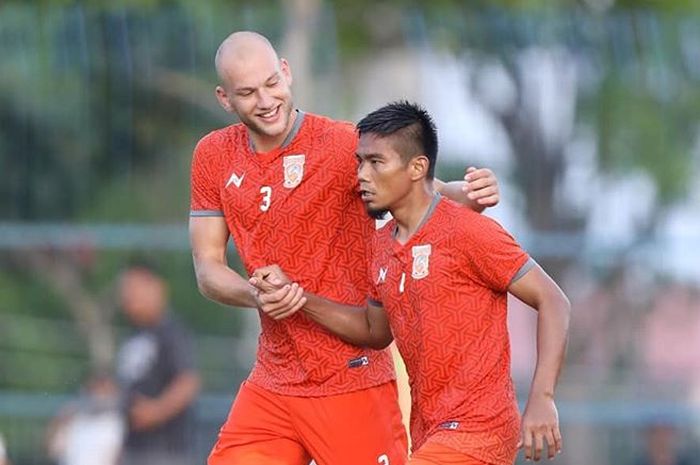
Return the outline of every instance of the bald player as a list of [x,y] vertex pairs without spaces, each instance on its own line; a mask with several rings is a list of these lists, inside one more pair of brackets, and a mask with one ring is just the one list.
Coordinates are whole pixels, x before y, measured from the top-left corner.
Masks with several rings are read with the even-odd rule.
[[[374,228],[358,195],[355,153],[358,138],[353,125],[294,109],[291,88],[292,76],[288,61],[280,59],[267,39],[253,32],[237,32],[228,37],[217,50],[216,67],[220,82],[216,89],[217,100],[226,111],[237,115],[241,122],[212,132],[199,140],[192,161],[190,235],[198,287],[206,297],[230,306],[261,308],[257,291],[226,263],[226,242],[232,236],[247,273],[270,263],[279,263],[296,282],[267,297],[281,308],[299,309],[305,302],[304,290],[347,305],[359,305],[366,300],[366,242]],[[255,365],[247,380],[243,383],[209,458],[209,465],[229,464],[306,465],[313,458],[319,465],[404,464],[407,440],[397,402],[397,390],[391,357],[387,351],[358,348],[343,341],[300,313],[279,322],[259,311],[262,329]],[[435,182],[436,189],[478,211],[499,201],[496,181],[490,171],[470,169],[466,177],[468,184]]]

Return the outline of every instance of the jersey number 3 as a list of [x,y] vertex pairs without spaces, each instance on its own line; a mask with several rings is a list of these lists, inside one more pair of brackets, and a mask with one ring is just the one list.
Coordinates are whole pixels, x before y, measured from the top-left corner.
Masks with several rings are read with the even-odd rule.
[[262,195],[262,199],[260,205],[260,210],[264,212],[268,210],[271,204],[271,200],[272,188],[269,186],[263,186],[260,188],[260,192]]

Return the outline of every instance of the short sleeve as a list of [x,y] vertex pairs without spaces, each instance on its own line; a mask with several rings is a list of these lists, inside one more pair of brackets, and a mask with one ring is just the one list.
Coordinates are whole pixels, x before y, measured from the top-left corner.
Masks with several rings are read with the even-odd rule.
[[191,169],[191,193],[190,216],[223,216],[220,198],[219,179],[218,174],[220,170],[218,153],[219,151],[215,133],[211,133],[200,140],[194,151]]
[[476,213],[470,216],[470,221],[461,231],[460,248],[463,252],[471,276],[482,285],[499,292],[505,292],[512,282],[520,277],[535,263],[509,233],[499,224],[491,218]]

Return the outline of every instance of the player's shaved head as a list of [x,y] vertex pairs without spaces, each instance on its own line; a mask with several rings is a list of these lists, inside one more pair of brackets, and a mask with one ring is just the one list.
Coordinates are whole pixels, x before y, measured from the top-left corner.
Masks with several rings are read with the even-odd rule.
[[264,54],[278,62],[279,60],[277,53],[272,45],[267,38],[258,33],[250,31],[239,31],[231,34],[221,43],[216,53],[215,60],[215,65],[218,76],[222,83],[227,81],[230,77],[231,70],[255,57],[265,56]]
[[216,53],[215,64],[219,80],[215,93],[220,104],[227,112],[236,114],[241,122],[249,129],[256,149],[265,152],[281,144],[286,136],[291,130],[294,118],[292,93],[291,92],[292,76],[287,60],[278,57],[277,53],[267,38],[255,32],[247,31],[240,31],[231,34],[222,42]]

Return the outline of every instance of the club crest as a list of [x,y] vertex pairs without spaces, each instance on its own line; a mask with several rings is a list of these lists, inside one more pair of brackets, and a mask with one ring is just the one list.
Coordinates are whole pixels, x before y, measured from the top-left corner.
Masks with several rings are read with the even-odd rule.
[[284,171],[284,187],[290,189],[299,185],[303,178],[305,158],[305,155],[301,154],[299,155],[293,155],[285,156],[283,161]]
[[412,246],[413,265],[412,270],[412,278],[417,280],[424,278],[429,275],[429,259],[431,252],[431,244],[426,245]]

